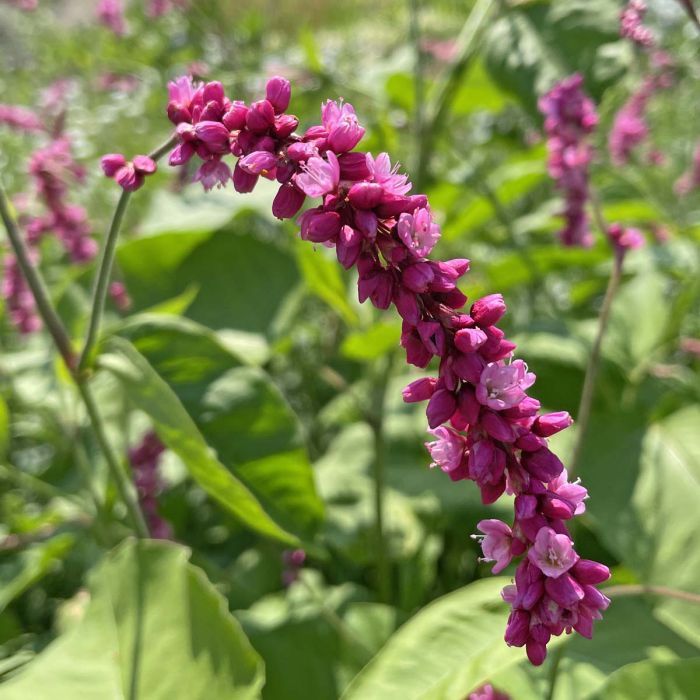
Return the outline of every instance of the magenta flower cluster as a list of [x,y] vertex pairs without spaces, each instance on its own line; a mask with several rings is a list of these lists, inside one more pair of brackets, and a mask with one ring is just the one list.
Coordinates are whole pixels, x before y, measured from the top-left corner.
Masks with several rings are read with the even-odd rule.
[[593,155],[593,148],[586,137],[594,131],[598,121],[594,103],[582,90],[583,77],[575,74],[559,82],[539,100],[539,107],[545,118],[544,127],[547,138],[548,158],[548,171],[565,198],[565,207],[562,213],[565,224],[559,235],[563,244],[569,246],[591,246],[593,241],[586,206],[589,196],[589,168]]
[[144,436],[138,446],[129,450],[129,457],[134,483],[136,487],[140,506],[145,518],[151,536],[156,539],[172,539],[173,534],[170,525],[158,514],[158,497],[162,489],[159,473],[159,464],[161,455],[165,449],[155,432],[149,431]]
[[653,33],[643,22],[647,9],[646,3],[642,0],[629,0],[620,15],[620,36],[628,39],[642,47],[648,48],[654,45],[655,41]]
[[[540,403],[525,393],[536,380],[523,361],[512,359],[515,346],[497,325],[507,308],[500,293],[476,300],[466,312],[467,299],[457,282],[469,269],[469,260],[432,261],[427,258],[441,234],[424,194],[410,194],[411,184],[384,152],[376,156],[355,149],[364,133],[351,104],[329,101],[322,106],[322,122],[297,135],[298,119],[286,114],[291,92],[289,81],[276,76],[267,83],[266,98],[248,105],[226,98],[220,82],[196,85],[187,77],[170,84],[168,114],[181,141],[170,155],[170,165],[182,165],[195,157],[200,163],[195,177],[208,189],[232,180],[237,192],[251,192],[261,176],[280,183],[272,207],[279,219],[295,216],[309,196],[321,203],[304,211],[298,218],[302,239],[334,248],[339,262],[347,269],[355,266],[358,272],[358,298],[384,310],[393,304],[403,320],[401,339],[409,363],[425,369],[435,357],[439,360],[438,376],[422,378],[407,386],[403,393],[406,402],[427,401],[427,420],[436,440],[427,445],[433,460],[452,480],[471,479],[479,485],[484,503],[492,503],[505,492],[515,495],[516,518],[512,527],[498,521],[482,521],[484,556],[496,560],[495,572],[502,570],[514,556],[524,556],[507,597],[513,608],[506,634],[507,643],[526,647],[532,663],[542,663],[550,636],[574,629],[590,637],[592,622],[608,604],[593,585],[609,576],[605,566],[578,559],[564,521],[583,511],[584,487],[569,483],[563,465],[547,446],[547,438],[572,423],[565,412],[539,415]],[[580,79],[577,75],[544,99],[551,139],[560,141],[561,177],[573,188],[575,176],[569,173],[582,150],[581,138],[597,123],[591,102],[580,93]],[[238,159],[232,172],[225,159],[231,154]]]
[[[73,159],[69,138],[60,136],[31,153],[28,167],[34,190],[18,198],[17,203],[21,211],[21,219],[35,263],[40,261],[39,243],[49,232],[56,236],[73,262],[82,263],[89,261],[96,255],[97,245],[90,235],[90,227],[86,211],[82,206],[71,203],[68,198],[70,184],[74,182],[83,183],[85,175],[84,169]],[[7,253],[4,260],[5,276],[2,288],[2,293],[10,311],[10,320],[22,334],[30,333],[41,328],[41,322],[36,312],[34,301],[18,268],[14,255]],[[45,211],[39,214],[27,207],[30,202],[41,202]]]

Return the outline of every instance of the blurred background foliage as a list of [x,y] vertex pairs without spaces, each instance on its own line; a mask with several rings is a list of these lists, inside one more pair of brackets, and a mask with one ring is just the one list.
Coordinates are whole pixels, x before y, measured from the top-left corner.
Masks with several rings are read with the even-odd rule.
[[[427,469],[424,411],[402,403],[400,389],[419,374],[403,364],[397,318],[357,304],[355,282],[325,250],[298,242],[294,224],[277,222],[268,211],[273,189],[261,184],[254,195],[234,195],[232,188],[207,194],[164,167],[133,200],[118,252],[118,271],[134,303],[127,316],[110,309],[103,342],[107,355],[95,382],[112,443],[123,455],[152,424],[167,434],[161,514],[172,524],[176,543],[115,544],[127,534],[122,509],[73,389],[44,334],[19,338],[3,314],[0,331],[0,674],[0,698],[104,698],[123,683],[136,698],[301,698],[462,698],[488,679],[515,698],[691,698],[700,696],[700,608],[686,602],[642,596],[616,599],[592,640],[564,639],[539,670],[502,642],[505,614],[497,593],[507,577],[493,581],[469,535],[481,517],[509,517],[508,499],[484,508],[473,485]],[[538,378],[535,394],[547,409],[576,411],[612,255],[602,235],[591,250],[561,248],[555,236],[561,204],[548,176],[537,98],[559,78],[579,70],[601,113],[592,178],[606,218],[642,228],[648,245],[630,254],[605,345],[593,415],[579,472],[592,497],[576,533],[579,552],[613,567],[613,583],[663,585],[700,593],[699,359],[686,340],[700,337],[700,193],[678,198],[672,185],[691,165],[699,124],[700,36],[674,1],[650,2],[650,22],[676,63],[676,84],[649,106],[653,141],[667,156],[662,166],[638,159],[621,169],[610,166],[605,143],[614,114],[644,78],[643,60],[618,34],[619,2],[596,0],[330,2],[326,0],[199,1],[154,21],[137,1],[128,4],[129,33],[121,38],[95,23],[93,3],[55,1],[27,14],[0,4],[0,90],[3,102],[36,107],[43,89],[59,78],[71,81],[66,130],[90,176],[70,197],[88,208],[96,238],[105,230],[116,199],[115,184],[99,176],[98,158],[106,152],[145,153],[167,138],[166,81],[189,71],[223,82],[230,97],[256,99],[270,74],[283,74],[293,81],[292,108],[305,126],[317,122],[321,100],[342,96],[353,103],[367,132],[364,149],[390,152],[428,195],[443,232],[437,254],[473,260],[463,290],[471,297],[502,291],[510,307],[504,327]],[[86,327],[93,266],[69,265],[54,241],[46,239],[41,262],[60,312],[76,340]],[[391,599],[380,601],[376,593],[372,468],[378,453],[385,463],[387,532],[392,574]],[[0,168],[10,193],[27,188],[27,156],[43,139],[0,130]],[[296,583],[283,586],[283,549],[302,545],[308,557]],[[235,490],[242,485],[259,501],[261,514],[244,515]],[[553,441],[566,464],[576,427]],[[474,13],[489,13],[473,33]]]

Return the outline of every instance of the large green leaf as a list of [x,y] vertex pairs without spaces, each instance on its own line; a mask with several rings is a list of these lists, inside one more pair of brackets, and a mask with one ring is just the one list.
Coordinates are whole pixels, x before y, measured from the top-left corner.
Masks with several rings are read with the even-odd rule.
[[51,645],[22,671],[0,688],[1,700],[101,700],[119,698],[158,700],[197,699],[245,700],[259,697],[264,680],[263,665],[236,621],[229,613],[222,597],[207,580],[203,572],[188,562],[189,551],[177,544],[151,541],[129,541],[112,552],[91,576],[89,605],[82,620]]
[[299,241],[296,247],[297,260],[305,283],[309,290],[318,296],[339,314],[348,325],[355,325],[359,322],[357,312],[349,302],[347,285],[343,278],[340,263],[326,255],[327,248],[310,246],[307,242]]
[[[692,659],[698,655],[698,649],[677,634],[656,617],[650,604],[639,597],[615,598],[601,621],[596,623],[593,639],[588,640],[576,634],[563,638],[561,647],[556,653],[552,650],[544,668],[534,668],[526,661],[516,667],[510,667],[496,673],[491,679],[494,686],[505,691],[518,700],[539,700],[547,696],[552,665],[555,661],[555,654],[560,652],[554,700],[585,700],[598,692],[618,669],[651,659]],[[665,700],[665,696],[641,694],[637,696],[654,700]]]
[[300,579],[285,592],[266,595],[248,609],[235,613],[251,642],[266,661],[266,683],[263,693],[264,700],[285,700],[296,695],[297,689],[307,688],[306,696],[315,700],[336,700],[347,680],[356,674],[389,637],[396,627],[396,610],[384,605],[362,602],[367,592],[350,583],[332,587],[324,585],[317,572],[305,570],[300,573]]
[[101,366],[113,373],[127,389],[130,399],[150,417],[159,436],[167,447],[180,457],[191,475],[204,490],[246,526],[259,533],[289,544],[297,544],[297,539],[283,529],[268,515],[255,497],[214,455],[180,401],[167,384],[131,344],[120,338],[112,338],[109,342],[110,352],[100,357]]
[[503,577],[476,582],[436,600],[425,607],[399,629],[373,659],[356,677],[343,695],[343,700],[450,700],[464,697],[499,670],[522,659],[523,649],[508,648],[502,640],[506,621],[506,607],[500,599],[499,591],[509,581]]
[[516,7],[512,7],[493,22],[485,37],[485,64],[492,77],[500,86],[516,95],[531,112],[536,112],[537,97],[550,88],[555,81],[575,72],[582,72],[586,78],[586,89],[599,98],[603,88],[620,75],[629,58],[624,46],[612,44],[618,37],[618,8],[606,0],[562,0],[556,3],[538,2],[522,3]]
[[[696,406],[680,410],[663,420],[647,426],[639,412],[595,416],[591,423],[581,462],[580,472],[591,494],[589,511],[595,522],[599,536],[644,583],[663,585],[700,593],[700,550],[696,544],[700,521],[697,505],[700,500],[700,452],[697,445],[697,431],[700,424],[700,409]],[[659,599],[657,614],[687,637],[700,643],[700,608],[677,600]]]
[[591,700],[635,700],[642,698],[649,700],[689,700],[700,696],[700,658],[670,661],[666,660],[651,660],[625,666],[611,676],[606,684]]
[[55,565],[64,558],[73,546],[75,539],[73,535],[65,533],[51,538],[47,541],[34,544],[21,551],[9,561],[0,565],[0,614],[4,611],[7,605],[50,572]]
[[303,444],[300,424],[281,393],[263,371],[243,364],[247,358],[238,347],[232,348],[227,336],[223,339],[214,332],[189,320],[160,317],[142,317],[122,330],[155,371],[175,393],[209,445],[214,448],[220,461],[258,497],[268,512],[287,529],[309,536],[321,520],[323,508],[315,489],[312,471]]
[[[137,311],[142,311],[180,294],[194,285],[199,291],[185,312],[186,317],[215,329],[230,328],[263,334],[269,330],[287,295],[300,280],[294,258],[282,246],[252,234],[236,232],[241,224],[210,233],[166,233],[130,241],[122,245],[118,252],[118,262]],[[284,230],[275,227],[272,232],[284,240]]]

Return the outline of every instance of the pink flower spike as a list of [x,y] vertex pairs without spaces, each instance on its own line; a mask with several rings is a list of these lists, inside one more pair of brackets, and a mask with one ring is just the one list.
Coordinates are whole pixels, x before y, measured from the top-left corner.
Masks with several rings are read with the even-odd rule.
[[487,519],[477,522],[477,528],[486,535],[481,541],[481,545],[485,561],[492,561],[496,562],[492,570],[492,574],[497,574],[507,567],[512,558],[511,550],[512,536],[512,532],[509,526],[505,523],[497,519]]
[[573,548],[570,538],[566,535],[557,533],[549,527],[543,527],[538,532],[534,544],[528,552],[528,560],[536,566],[547,576],[551,578],[557,578],[569,570],[579,558]]
[[428,431],[438,439],[431,442],[426,442],[425,445],[434,461],[429,465],[433,468],[438,466],[445,472],[451,472],[458,469],[463,460],[466,441],[462,436],[449,428],[442,426],[432,430]]
[[304,171],[296,175],[296,184],[308,197],[320,197],[332,192],[338,187],[340,172],[338,160],[334,152],[328,151],[326,155],[328,159],[327,161],[319,156],[314,156],[308,159],[304,166]]

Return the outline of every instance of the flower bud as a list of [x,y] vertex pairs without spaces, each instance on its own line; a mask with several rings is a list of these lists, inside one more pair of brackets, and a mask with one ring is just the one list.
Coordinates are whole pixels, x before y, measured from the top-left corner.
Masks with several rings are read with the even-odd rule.
[[533,476],[537,479],[543,482],[548,482],[560,475],[564,467],[558,457],[547,448],[542,448],[534,452],[528,453],[524,453],[521,460],[524,468]]
[[277,162],[277,155],[268,151],[255,151],[240,159],[238,163],[241,169],[252,175],[258,175],[267,173],[275,167]]
[[480,328],[466,328],[458,331],[455,335],[455,344],[458,349],[466,353],[472,352],[479,348],[487,339],[486,335]]
[[454,394],[444,389],[440,389],[433,394],[427,406],[426,413],[430,428],[436,428],[449,419],[456,409],[456,400]]
[[545,414],[538,417],[535,421],[532,427],[533,432],[542,437],[548,437],[557,433],[569,427],[573,422],[569,413],[564,411]]
[[284,112],[289,106],[291,94],[291,86],[288,80],[280,76],[274,76],[267,81],[266,88],[266,100],[270,103],[277,114]]
[[101,166],[104,173],[107,177],[114,177],[118,170],[126,165],[126,159],[124,155],[116,153],[111,154],[107,154],[101,158]]
[[263,133],[274,125],[274,109],[271,103],[267,100],[263,100],[252,103],[246,115],[246,125],[253,133]]
[[281,185],[273,201],[272,208],[273,215],[280,219],[287,219],[295,216],[303,204],[305,199],[304,193],[290,183]]
[[594,585],[604,582],[610,578],[610,572],[607,566],[591,560],[581,559],[573,567],[572,572],[576,578],[581,584]]
[[225,127],[230,131],[237,131],[245,127],[248,108],[242,101],[234,101],[223,116],[222,121]]
[[476,323],[481,326],[491,326],[497,323],[506,311],[506,306],[501,294],[492,294],[478,300],[472,305],[470,314]]
[[434,274],[428,263],[420,262],[405,268],[402,273],[402,282],[405,287],[414,292],[419,293],[423,293],[427,291],[428,287],[433,280]]
[[378,205],[381,200],[383,192],[381,185],[369,182],[356,182],[350,189],[348,193],[348,198],[353,207],[364,210],[372,209]]
[[403,389],[402,394],[404,402],[408,403],[421,402],[430,399],[435,391],[437,380],[432,377],[426,377],[413,381]]
[[258,180],[259,175],[252,174],[242,169],[239,161],[234,168],[233,177],[233,182],[235,190],[240,193],[247,193],[253,190]]
[[305,211],[299,219],[301,230],[301,238],[316,243],[321,243],[336,237],[340,230],[341,226],[341,220],[339,214],[335,212],[325,212],[317,208]]
[[371,173],[367,163],[367,154],[363,152],[349,152],[338,156],[338,160],[340,168],[340,175],[341,179],[348,180],[356,182],[368,179]]

